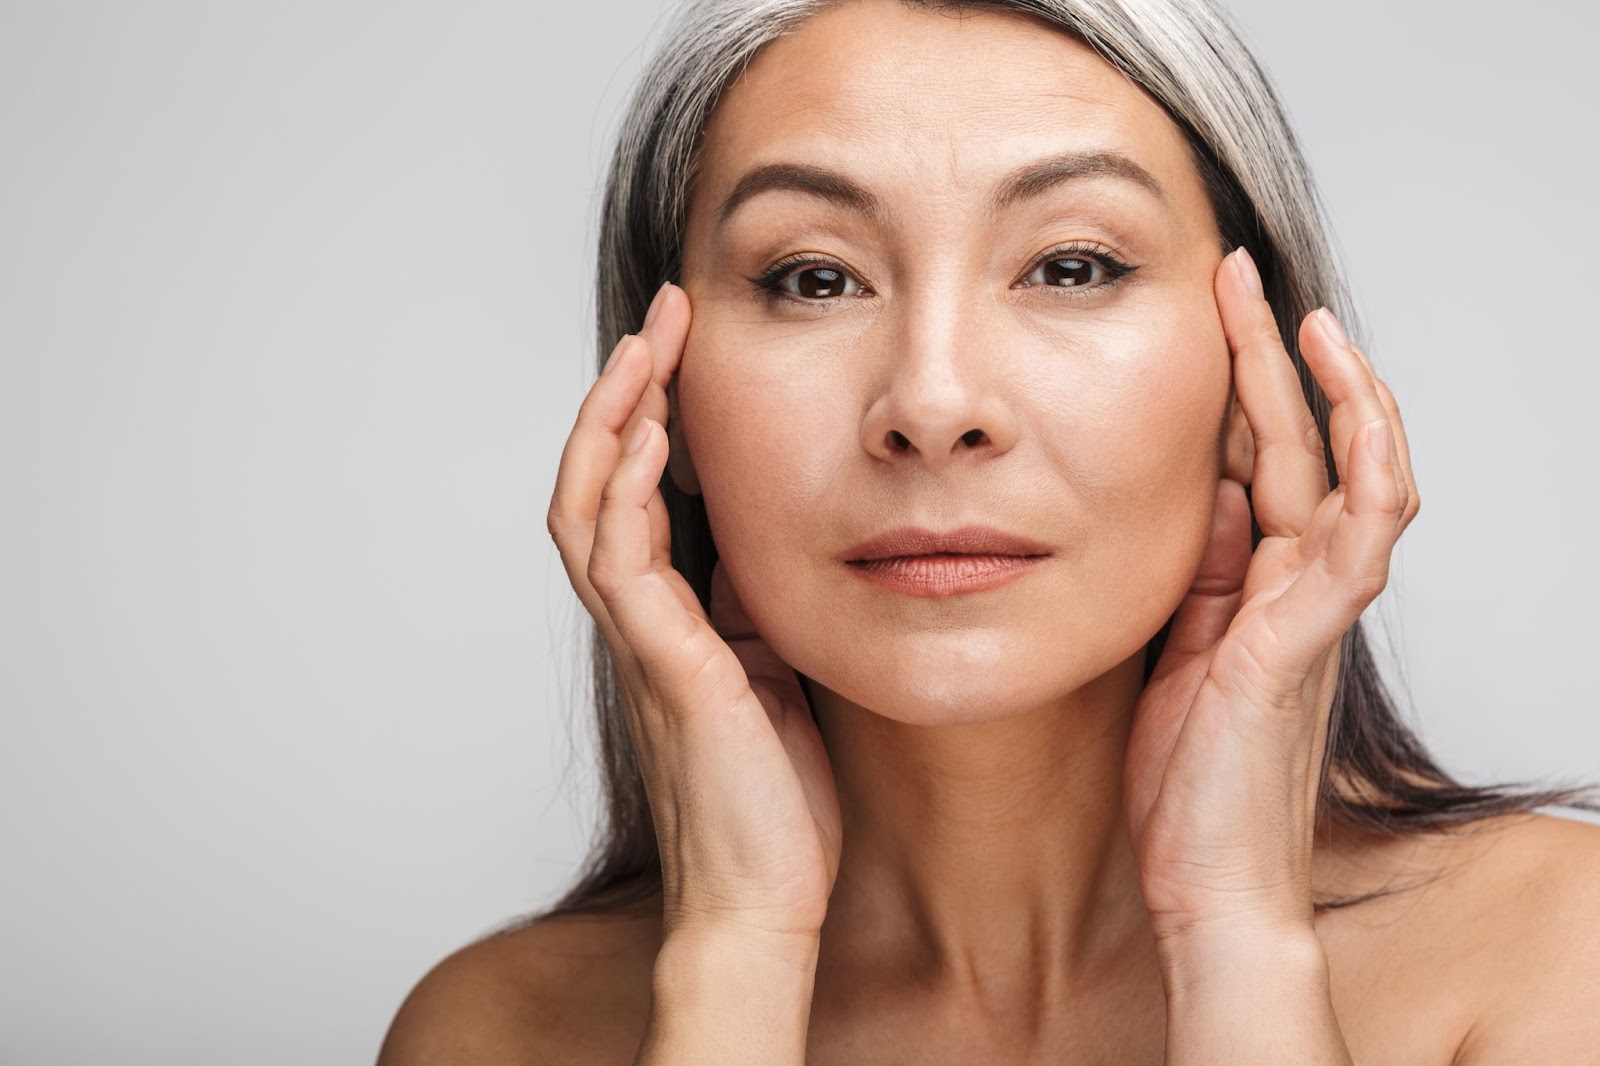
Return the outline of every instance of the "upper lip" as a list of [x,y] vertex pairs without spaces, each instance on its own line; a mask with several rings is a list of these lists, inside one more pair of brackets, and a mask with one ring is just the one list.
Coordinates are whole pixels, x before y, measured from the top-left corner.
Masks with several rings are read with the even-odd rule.
[[1053,554],[1053,549],[1042,542],[987,526],[969,525],[941,532],[919,527],[901,527],[885,531],[841,553],[841,558],[848,562],[939,554],[1030,556]]

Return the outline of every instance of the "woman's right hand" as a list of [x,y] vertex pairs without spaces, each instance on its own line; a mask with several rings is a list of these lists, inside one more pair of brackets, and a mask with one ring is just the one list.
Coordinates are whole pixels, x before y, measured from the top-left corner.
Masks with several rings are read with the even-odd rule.
[[[671,565],[668,515],[658,487],[668,456],[666,387],[678,369],[692,313],[685,291],[668,283],[656,295],[639,334],[624,335],[584,401],[563,452],[547,523],[574,588],[609,647],[655,826],[662,864],[665,935],[698,931],[817,936],[838,870],[842,830],[831,765],[795,672],[757,635],[719,561],[713,573],[709,618],[687,581]],[[643,435],[635,451],[624,452],[636,431]]]

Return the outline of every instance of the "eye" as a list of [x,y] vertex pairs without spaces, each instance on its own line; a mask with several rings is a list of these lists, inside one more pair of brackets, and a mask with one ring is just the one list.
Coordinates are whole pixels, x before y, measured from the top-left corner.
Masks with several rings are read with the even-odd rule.
[[798,256],[778,262],[760,278],[752,279],[757,286],[773,298],[787,298],[801,302],[824,302],[840,296],[857,296],[868,292],[853,276],[840,265],[831,261],[812,257]]
[[1028,278],[1029,283],[1065,287],[1087,287],[1095,281],[1097,271],[1105,273],[1105,268],[1093,260],[1083,257],[1047,259]]
[[[842,270],[827,265],[802,269],[783,278],[783,284],[794,283],[787,291],[794,295],[820,299],[843,295],[849,287],[852,279]],[[854,287],[859,291],[859,284]]]
[[1036,263],[1034,269],[1019,283],[1023,287],[1037,286],[1073,290],[1108,287],[1136,269],[1102,249],[1089,250],[1081,246],[1068,246],[1052,250]]

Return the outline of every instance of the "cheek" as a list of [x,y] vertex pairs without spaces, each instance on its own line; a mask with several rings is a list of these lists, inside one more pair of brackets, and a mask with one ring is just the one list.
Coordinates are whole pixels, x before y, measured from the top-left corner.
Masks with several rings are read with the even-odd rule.
[[1070,336],[1020,329],[1002,342],[1012,368],[987,378],[983,387],[1000,390],[1018,429],[1013,450],[995,463],[1009,518],[1054,538],[1064,550],[1048,577],[987,599],[912,602],[884,595],[837,571],[830,558],[844,538],[904,516],[874,513],[879,460],[864,452],[860,438],[865,386],[845,380],[844,369],[864,359],[866,340],[832,324],[774,329],[707,307],[692,326],[678,377],[679,407],[717,548],[754,624],[784,661],[834,691],[896,718],[926,721],[1045,699],[1085,683],[1133,655],[1166,620],[1188,587],[1206,543],[1219,468],[1218,434],[1228,399],[1231,363],[1214,307],[1198,300],[1130,313],[1126,321],[1076,322]]
[[1094,350],[1051,386],[1056,391],[1043,402],[1056,427],[1044,435],[1067,480],[1088,500],[1139,513],[1160,514],[1188,486],[1210,490],[1221,470],[1220,436],[1228,403],[1231,367],[1220,324],[1210,329],[1204,317],[1173,317],[1163,328],[1086,339],[1084,343],[1099,341]]
[[1191,306],[1170,305],[1166,317],[1146,316],[1137,331],[1103,335],[1085,372],[1093,375],[1069,394],[1065,389],[1052,405],[1068,412],[1046,436],[1062,482],[1071,492],[1085,582],[1113,580],[1128,610],[1159,626],[1187,590],[1209,537],[1215,492],[1222,469],[1222,436],[1229,399],[1232,363],[1214,304],[1195,301]]
[[678,375],[679,410],[714,537],[731,570],[741,560],[746,569],[775,561],[805,546],[794,541],[799,532],[815,531],[843,455],[842,449],[855,441],[833,418],[848,401],[837,388],[829,390],[817,376],[822,363],[797,340],[777,342],[738,320],[707,312],[692,325]]

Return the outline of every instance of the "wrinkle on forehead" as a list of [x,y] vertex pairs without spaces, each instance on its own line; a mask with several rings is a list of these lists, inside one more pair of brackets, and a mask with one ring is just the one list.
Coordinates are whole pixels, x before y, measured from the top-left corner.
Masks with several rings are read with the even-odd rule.
[[913,181],[921,203],[985,193],[998,175],[1023,162],[1072,149],[1112,149],[1140,160],[1171,188],[1178,172],[1200,190],[1184,134],[1150,94],[1077,37],[1029,16],[1011,12],[967,12],[957,20],[936,9],[909,9],[897,1],[862,0],[823,11],[767,46],[723,96],[708,122],[697,185],[720,200],[748,161],[803,160],[856,174],[864,184],[891,190]]

